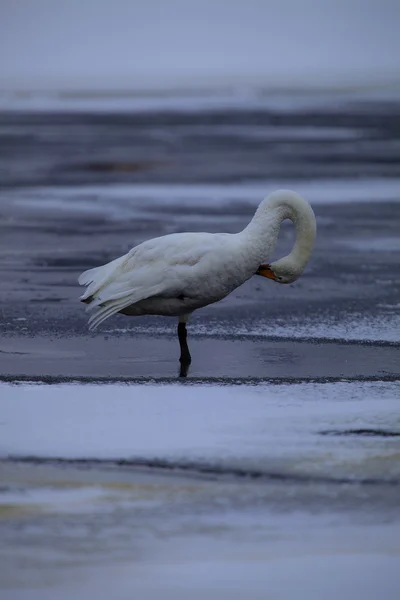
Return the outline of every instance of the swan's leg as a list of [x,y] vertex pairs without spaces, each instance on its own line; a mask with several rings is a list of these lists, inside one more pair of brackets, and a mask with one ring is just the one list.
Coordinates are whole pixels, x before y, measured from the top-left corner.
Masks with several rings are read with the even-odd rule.
[[180,360],[180,370],[179,377],[186,377],[188,372],[189,367],[191,363],[191,357],[188,346],[187,341],[187,334],[186,323],[188,319],[188,315],[183,315],[179,318],[178,329],[178,337],[180,345],[180,353],[181,351]]

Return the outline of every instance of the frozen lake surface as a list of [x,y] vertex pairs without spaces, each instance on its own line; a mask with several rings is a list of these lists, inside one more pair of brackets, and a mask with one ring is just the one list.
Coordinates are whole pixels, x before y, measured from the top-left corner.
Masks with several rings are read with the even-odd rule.
[[[0,596],[8,600],[155,599],[356,600],[397,600],[400,596],[400,372],[399,271],[400,163],[398,92],[278,93],[255,89],[211,93],[142,96],[2,95],[0,99],[0,149],[3,159],[0,192],[0,535]],[[294,188],[313,204],[318,224],[317,244],[303,277],[292,286],[279,286],[255,276],[223,301],[195,313],[187,328],[193,361],[187,382],[178,381],[176,322],[166,318],[131,319],[118,315],[93,334],[87,332],[87,316],[78,301],[77,276],[84,270],[109,261],[145,239],[179,231],[237,232],[247,224],[260,200],[275,188]],[[285,255],[293,245],[293,227],[284,222],[274,258]]]
[[240,598],[251,590],[252,597],[309,598],[361,597],[397,599],[400,589],[400,462],[399,383],[344,383],[231,386],[177,384],[165,385],[1,385],[1,462],[0,527],[3,544],[1,584],[7,598],[29,598],[108,597],[112,590],[118,598],[143,597],[185,598],[187,593],[196,598]]

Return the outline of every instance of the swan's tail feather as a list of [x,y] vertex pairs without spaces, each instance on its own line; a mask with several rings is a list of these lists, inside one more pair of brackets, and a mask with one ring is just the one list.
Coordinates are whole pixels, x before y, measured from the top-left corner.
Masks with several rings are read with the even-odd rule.
[[94,310],[94,311],[89,320],[89,329],[93,330],[106,319],[119,312],[125,308],[138,302],[161,293],[164,289],[164,284],[156,284],[151,287],[145,288],[141,287],[134,290],[132,288],[119,293],[112,293],[112,296],[105,298],[95,297],[85,310],[89,311]]
[[103,270],[104,266],[100,266],[100,267],[93,268],[85,271],[79,276],[78,281],[79,285],[86,286],[90,285],[95,279],[97,274],[99,273],[99,271]]
[[91,296],[107,283],[110,277],[118,267],[122,266],[126,259],[126,254],[104,265],[90,269],[84,272],[78,277],[78,284],[88,287],[80,299],[84,302]]
[[97,328],[102,322],[114,314],[119,312],[131,304],[131,300],[125,297],[124,299],[120,299],[111,301],[104,305],[97,307],[95,311],[91,316],[89,320],[89,330],[93,330]]
[[140,287],[133,288],[117,291],[122,288],[111,286],[106,287],[90,298],[90,304],[86,310],[91,310],[101,306],[108,305],[112,301],[123,300],[128,297],[130,298],[130,303],[134,303],[147,297],[147,293]]
[[79,284],[87,286],[85,292],[80,299],[88,305],[87,310],[92,312],[89,321],[89,329],[94,331],[104,320],[126,308],[150,297],[161,294],[169,287],[164,270],[154,270],[143,269],[129,263],[132,259],[135,251],[135,248],[127,254],[118,258],[107,264],[88,270],[81,274],[78,280]]

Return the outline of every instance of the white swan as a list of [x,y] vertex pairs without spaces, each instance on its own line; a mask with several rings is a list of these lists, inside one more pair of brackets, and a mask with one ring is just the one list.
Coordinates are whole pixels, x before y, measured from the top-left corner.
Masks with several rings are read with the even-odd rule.
[[[309,259],[315,242],[316,224],[314,212],[308,203],[292,190],[278,190],[262,201],[253,218],[244,230],[236,234],[184,233],[172,234],[146,241],[133,248],[126,254],[107,264],[84,272],[79,278],[79,284],[88,286],[81,299],[93,313],[89,320],[90,329],[94,329],[107,318],[118,312],[127,315],[155,314],[179,317],[178,331],[181,353],[181,376],[186,376],[191,359],[187,343],[186,321],[189,315],[195,310],[222,299],[255,274],[261,275],[282,283],[291,283],[301,275]],[[291,253],[271,264],[262,264],[272,253],[276,245],[281,222],[286,219],[292,220],[296,230],[296,240]]]

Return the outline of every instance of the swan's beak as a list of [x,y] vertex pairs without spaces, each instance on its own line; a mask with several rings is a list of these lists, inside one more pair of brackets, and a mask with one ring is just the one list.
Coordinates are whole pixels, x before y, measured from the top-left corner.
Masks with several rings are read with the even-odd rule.
[[261,264],[256,272],[256,275],[258,275],[271,279],[275,281],[277,280],[277,276],[276,275],[271,268],[272,267],[268,264]]

